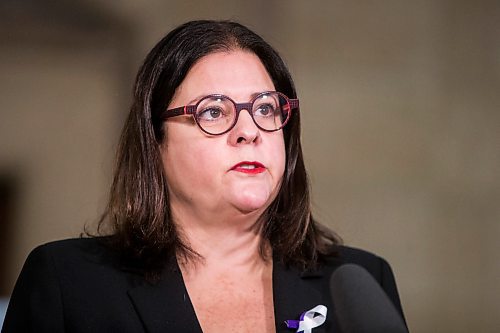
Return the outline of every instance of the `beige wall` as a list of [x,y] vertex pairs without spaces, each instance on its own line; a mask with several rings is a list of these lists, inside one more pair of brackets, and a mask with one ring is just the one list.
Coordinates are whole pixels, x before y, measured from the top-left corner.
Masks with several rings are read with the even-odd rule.
[[29,250],[41,242],[78,235],[83,225],[96,220],[105,200],[115,145],[129,100],[133,74],[146,52],[165,32],[187,19],[211,17],[238,19],[260,33],[280,51],[291,68],[301,100],[305,154],[312,181],[316,216],[341,234],[347,244],[367,249],[386,257],[395,271],[409,326],[413,332],[493,332],[500,327],[499,296],[500,176],[500,93],[500,5],[493,1],[232,1],[193,2],[139,1],[107,2],[89,0],[78,6],[61,5],[62,13],[69,11],[82,20],[70,20],[38,12],[12,24],[3,23],[0,35],[0,101],[0,170],[18,176],[21,194],[11,238],[10,267],[4,274],[12,285]]

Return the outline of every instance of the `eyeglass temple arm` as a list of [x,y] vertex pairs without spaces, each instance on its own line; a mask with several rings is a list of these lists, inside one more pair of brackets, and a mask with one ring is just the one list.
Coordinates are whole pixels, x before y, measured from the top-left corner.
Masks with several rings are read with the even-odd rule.
[[289,99],[290,107],[290,109],[298,109],[299,107],[299,100],[297,99]]
[[183,115],[193,114],[196,110],[196,106],[189,105],[187,106],[179,107],[163,111],[162,115],[161,116],[162,119],[166,119],[172,117]]

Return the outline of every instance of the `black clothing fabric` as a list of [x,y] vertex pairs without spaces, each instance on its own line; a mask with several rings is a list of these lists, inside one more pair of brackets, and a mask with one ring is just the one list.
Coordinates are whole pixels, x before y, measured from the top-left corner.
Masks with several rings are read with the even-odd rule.
[[[162,272],[161,279],[156,283],[148,283],[131,263],[124,263],[108,248],[95,238],[82,238],[53,242],[37,247],[28,257],[19,277],[10,301],[2,330],[3,333],[20,332],[74,332],[78,333],[97,332],[187,332],[191,333],[202,332],[180,271],[174,256]],[[332,272],[342,264],[353,263],[364,267],[379,283],[402,315],[402,310],[392,270],[384,259],[365,251],[347,247],[340,247],[338,257],[329,259],[321,268],[315,271],[302,272],[293,268],[287,268],[276,260],[273,263],[273,297],[277,332],[295,332],[285,326],[284,320],[298,320],[302,312],[324,304],[328,310],[326,322],[312,331],[316,333],[339,331],[329,290],[329,282]],[[246,314],[241,314],[243,321]]]

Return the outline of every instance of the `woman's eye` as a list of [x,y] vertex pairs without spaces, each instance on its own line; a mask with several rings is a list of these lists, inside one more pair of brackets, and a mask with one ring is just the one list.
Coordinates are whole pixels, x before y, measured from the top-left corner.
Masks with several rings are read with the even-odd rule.
[[261,106],[260,104],[254,113],[254,115],[258,116],[262,116],[264,117],[269,116],[273,116],[275,112],[275,108],[273,105],[269,104],[262,104]]
[[224,111],[220,108],[216,108],[212,107],[213,108],[209,108],[205,109],[198,113],[198,119],[205,121],[214,121],[220,119],[225,116],[224,115]]

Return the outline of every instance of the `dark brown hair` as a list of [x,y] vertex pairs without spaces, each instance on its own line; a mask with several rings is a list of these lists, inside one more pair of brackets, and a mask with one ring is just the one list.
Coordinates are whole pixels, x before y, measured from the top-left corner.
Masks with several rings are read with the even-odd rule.
[[[201,58],[211,53],[239,49],[250,51],[258,56],[267,70],[277,90],[292,98],[296,98],[296,93],[290,73],[278,53],[259,36],[241,24],[229,21],[203,21],[186,22],[169,33],[148,54],[136,78],[133,103],[122,133],[118,151],[116,168],[108,206],[99,224],[100,232],[106,227],[111,227],[111,239],[122,255],[136,260],[149,272],[158,271],[164,264],[166,258],[174,253],[189,257],[196,254],[187,244],[183,243],[172,220],[168,194],[159,147],[165,136],[163,123],[160,119],[160,113],[166,109],[176,90],[186,76],[191,67]],[[298,266],[304,269],[315,266],[322,255],[331,254],[339,240],[334,233],[319,225],[312,218],[308,179],[303,159],[300,138],[300,112],[294,112],[289,122],[283,130],[286,150],[286,165],[281,187],[277,196],[262,216],[262,234],[261,255],[264,255],[264,244],[270,243],[274,256],[285,263]]]

